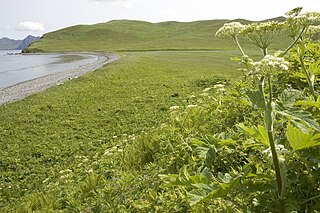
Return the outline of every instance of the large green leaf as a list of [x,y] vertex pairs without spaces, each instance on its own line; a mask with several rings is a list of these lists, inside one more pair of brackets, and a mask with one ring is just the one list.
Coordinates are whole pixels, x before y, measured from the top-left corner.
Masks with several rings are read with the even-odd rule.
[[302,92],[298,90],[292,89],[290,90],[284,90],[281,94],[281,102],[284,106],[288,107],[292,107],[296,101],[297,100],[301,97]]
[[248,127],[246,126],[242,123],[238,124],[237,127],[241,129],[244,133],[252,137],[258,142],[259,142],[264,145],[269,146],[270,144],[269,145],[268,135],[266,130],[264,126],[259,125],[258,127]]
[[320,127],[316,120],[313,118],[312,114],[297,107],[293,107],[286,109],[282,105],[278,103],[276,107],[276,113],[277,113],[285,117],[290,121],[293,123],[295,123],[305,134],[307,131],[307,130],[309,127],[319,132],[320,132]]
[[256,107],[264,109],[266,108],[265,101],[263,96],[260,91],[256,90],[256,91],[251,90],[247,90],[246,93],[246,94],[250,101],[253,107]]
[[233,177],[230,175],[226,173],[227,174],[219,174],[219,179],[223,182],[219,184],[218,183],[208,184],[193,184],[193,186],[197,188],[188,192],[189,201],[191,205],[197,204],[197,203],[202,201],[226,196],[229,192],[237,187],[241,182],[241,178],[244,178],[248,176],[248,174],[252,171],[252,167],[249,163],[243,167],[242,175],[236,176],[238,177]]
[[296,106],[302,106],[313,107],[320,108],[320,98],[318,98],[317,101],[310,100],[302,101],[298,101],[293,104]]
[[313,135],[311,132],[305,133],[300,129],[298,128],[294,128],[289,122],[286,135],[289,142],[291,146],[294,150],[299,150],[311,147],[320,145],[320,134]]

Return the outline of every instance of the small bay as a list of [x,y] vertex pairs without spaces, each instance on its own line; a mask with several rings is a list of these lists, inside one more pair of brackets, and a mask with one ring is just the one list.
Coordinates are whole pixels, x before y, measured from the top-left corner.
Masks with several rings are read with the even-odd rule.
[[27,81],[48,75],[56,73],[78,68],[84,65],[97,61],[98,57],[94,55],[77,53],[68,53],[64,54],[60,53],[40,54],[19,54],[20,51],[13,51],[9,50],[7,51],[0,51],[0,89],[8,87]]

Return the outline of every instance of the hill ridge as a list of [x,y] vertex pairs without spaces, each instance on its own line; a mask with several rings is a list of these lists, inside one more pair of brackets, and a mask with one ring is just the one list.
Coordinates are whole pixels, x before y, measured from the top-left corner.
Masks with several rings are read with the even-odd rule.
[[[253,22],[243,19],[230,20],[226,19],[204,20],[188,22],[167,21],[154,23],[145,21],[123,19],[121,20],[113,20],[103,23],[99,23],[91,25],[77,25],[69,27],[45,34],[40,41],[34,43],[26,50],[27,52],[38,51],[47,51],[51,52],[56,51],[121,51],[126,50],[130,51],[141,50],[180,50],[184,49],[189,50],[195,49],[199,50],[234,49],[234,45],[229,39],[221,38],[213,38],[216,31],[225,23],[235,21],[239,21],[245,24]],[[283,17],[277,17],[266,21],[275,20],[283,20]],[[243,45],[246,47],[246,43]]]

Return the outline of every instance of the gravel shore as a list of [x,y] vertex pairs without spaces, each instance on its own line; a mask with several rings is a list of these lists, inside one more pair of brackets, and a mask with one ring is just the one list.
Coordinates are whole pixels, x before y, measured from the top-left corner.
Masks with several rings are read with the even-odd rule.
[[118,59],[120,57],[115,54],[107,54],[85,53],[80,53],[87,55],[97,55],[97,61],[79,67],[75,69],[68,70],[61,72],[52,74],[35,79],[17,84],[18,85],[11,86],[0,90],[0,105],[22,99],[33,94],[44,90],[53,86],[61,84],[65,81],[74,78],[76,78],[88,72],[93,71],[100,68],[104,65],[112,62]]

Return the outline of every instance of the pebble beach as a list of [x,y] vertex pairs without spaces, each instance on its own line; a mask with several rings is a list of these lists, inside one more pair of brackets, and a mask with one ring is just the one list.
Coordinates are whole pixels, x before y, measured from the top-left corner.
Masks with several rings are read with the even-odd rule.
[[95,70],[100,68],[104,65],[112,62],[118,59],[119,57],[118,55],[109,53],[104,54],[88,53],[80,53],[82,54],[93,55],[97,55],[97,61],[72,69],[52,74],[21,83],[0,90],[0,105],[23,99],[35,93],[43,91],[48,88],[62,84],[66,81],[71,79],[76,78],[84,74]]

